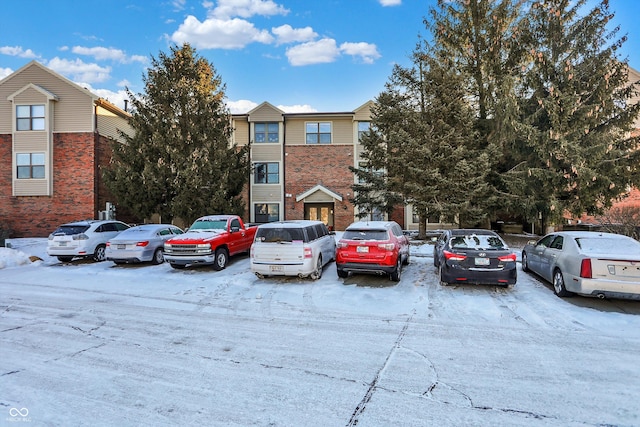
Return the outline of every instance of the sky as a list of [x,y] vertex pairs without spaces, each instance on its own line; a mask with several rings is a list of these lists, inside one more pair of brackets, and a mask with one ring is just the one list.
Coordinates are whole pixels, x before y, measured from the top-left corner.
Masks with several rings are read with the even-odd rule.
[[[168,265],[116,265],[111,262],[74,261],[65,265],[46,255],[47,238],[9,240],[13,248],[0,249],[0,426],[151,426],[198,425],[217,426],[518,426],[527,427],[640,425],[638,398],[640,391],[640,319],[639,302],[576,297],[564,299],[554,296],[551,286],[518,269],[518,283],[511,289],[482,286],[439,286],[433,262],[431,245],[411,245],[411,263],[405,267],[400,283],[362,274],[339,280],[334,263],[328,263],[320,280],[272,278],[259,279],[251,273],[248,256],[232,257],[227,269],[217,272],[206,266],[174,270]],[[28,255],[41,258],[30,263]]]
[[[124,107],[125,87],[137,94],[144,91],[143,76],[153,57],[170,52],[170,47],[189,42],[200,55],[212,63],[226,86],[227,104],[232,113],[244,113],[266,101],[288,112],[339,112],[352,111],[380,94],[395,64],[408,65],[410,54],[420,36],[429,38],[423,21],[435,0],[173,0],[158,1],[138,0],[116,0],[107,2],[66,0],[22,0],[3,7],[0,29],[0,79],[17,70],[32,60],[36,60],[120,107]],[[640,70],[640,29],[636,21],[640,13],[640,0],[611,0],[611,10],[616,14],[611,26],[620,26],[619,35],[627,34],[629,39],[621,51],[621,58],[627,58],[631,67]]]

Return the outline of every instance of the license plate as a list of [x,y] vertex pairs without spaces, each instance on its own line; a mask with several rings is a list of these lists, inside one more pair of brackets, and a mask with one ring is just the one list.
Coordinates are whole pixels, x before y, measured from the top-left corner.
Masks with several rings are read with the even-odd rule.
[[60,246],[67,246],[67,242],[66,241],[62,241],[57,244]]
[[126,245],[122,244],[118,244],[117,247],[117,249],[125,249],[126,247]]
[[358,246],[357,248],[357,252],[360,253],[368,253],[369,251],[369,247],[367,246]]
[[481,266],[485,266],[490,264],[490,259],[488,258],[475,258],[475,265]]
[[284,268],[283,266],[275,265],[271,265],[270,267],[270,271],[273,272],[284,272]]

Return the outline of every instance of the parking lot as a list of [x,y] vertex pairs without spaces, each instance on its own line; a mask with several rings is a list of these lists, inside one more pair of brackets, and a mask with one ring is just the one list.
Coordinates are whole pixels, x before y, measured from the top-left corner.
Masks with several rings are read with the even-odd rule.
[[36,425],[158,425],[384,426],[465,425],[588,426],[605,425],[628,426],[640,424],[637,399],[640,394],[640,303],[633,301],[556,297],[549,285],[519,270],[516,287],[440,286],[427,250],[417,250],[398,283],[380,277],[359,275],[339,280],[332,262],[318,281],[289,278],[258,279],[250,273],[247,256],[234,258],[227,269],[216,273],[209,267],[174,270],[167,265],[125,265],[77,261],[63,265],[54,259],[0,270],[0,424],[28,421]]

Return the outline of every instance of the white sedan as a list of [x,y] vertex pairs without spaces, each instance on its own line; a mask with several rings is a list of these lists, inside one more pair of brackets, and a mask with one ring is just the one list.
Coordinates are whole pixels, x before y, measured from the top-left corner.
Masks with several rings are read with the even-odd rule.
[[640,242],[623,235],[600,232],[576,231],[550,233],[539,240],[529,242],[522,250],[522,271],[532,271],[553,284],[555,294],[561,297],[566,297],[578,294],[603,298],[627,298],[640,299]]

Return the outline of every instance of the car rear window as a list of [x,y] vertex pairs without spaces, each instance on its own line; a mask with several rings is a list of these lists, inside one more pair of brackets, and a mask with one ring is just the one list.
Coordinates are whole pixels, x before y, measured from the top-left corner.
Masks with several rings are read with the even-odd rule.
[[304,230],[303,228],[293,228],[289,227],[285,228],[275,228],[269,227],[267,228],[259,228],[257,229],[255,241],[276,243],[283,242],[292,242],[297,241],[306,242]]
[[352,240],[374,240],[382,241],[390,239],[386,230],[369,230],[346,230],[343,234],[343,239]]
[[467,249],[498,250],[505,249],[506,245],[498,236],[486,235],[480,235],[472,234],[470,235],[456,236],[452,237],[450,245],[452,248],[459,249]]
[[74,235],[84,233],[88,228],[89,230],[89,225],[64,225],[57,228],[52,234],[55,235]]
[[621,238],[606,238],[590,237],[588,238],[577,238],[576,242],[583,252],[591,254],[607,254],[630,255],[637,255],[640,247],[637,241]]

